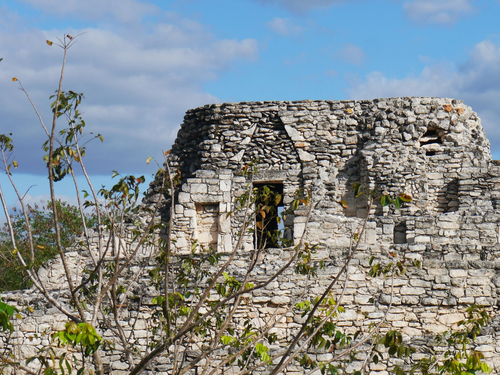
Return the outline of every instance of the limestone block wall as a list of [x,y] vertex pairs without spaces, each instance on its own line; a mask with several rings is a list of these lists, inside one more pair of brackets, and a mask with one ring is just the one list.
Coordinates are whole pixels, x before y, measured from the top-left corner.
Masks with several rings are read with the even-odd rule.
[[[415,200],[397,213],[389,207],[374,207],[373,222],[366,233],[370,243],[444,246],[448,244],[467,245],[467,252],[480,252],[498,244],[499,224],[497,209],[500,190],[498,165],[492,162],[488,143],[478,117],[471,108],[454,99],[428,98],[393,98],[370,101],[340,101],[264,102],[211,105],[188,111],[172,151],[174,168],[179,168],[184,178],[177,199],[174,229],[178,249],[187,249],[200,233],[195,215],[196,205],[219,203],[219,232],[217,246],[220,251],[230,251],[241,220],[235,216],[227,218],[227,212],[234,212],[233,200],[253,183],[282,183],[285,208],[293,200],[294,194],[300,187],[310,189],[318,205],[309,224],[308,240],[330,248],[346,246],[359,218],[367,216],[366,200],[355,198],[352,192],[353,182],[360,182],[370,189],[394,196],[405,192]],[[289,221],[296,242],[304,228],[305,212],[298,211]],[[250,179],[241,177],[241,169],[250,162],[258,163],[258,173]],[[244,246],[254,247],[253,239],[249,236]]]
[[[264,290],[256,292],[237,318],[243,320],[249,316],[257,322],[266,320],[277,310],[284,315],[275,330],[280,338],[298,328],[301,316],[291,309],[305,290],[309,296],[320,293],[345,261],[353,235],[366,215],[370,214],[362,246],[349,267],[346,292],[341,302],[347,311],[338,322],[349,331],[365,330],[382,319],[391,302],[392,308],[381,331],[400,327],[406,340],[419,347],[416,357],[429,350],[428,340],[431,334],[441,332],[463,318],[466,305],[474,303],[486,306],[494,320],[476,343],[496,372],[500,374],[500,332],[498,312],[500,287],[500,211],[500,165],[491,160],[489,144],[477,115],[460,101],[440,98],[393,98],[361,101],[258,102],[209,105],[188,111],[172,150],[171,167],[180,170],[182,178],[175,195],[172,239],[178,253],[188,253],[194,240],[202,247],[213,247],[225,257],[234,250],[243,221],[243,212],[235,212],[235,199],[252,186],[264,183],[279,185],[283,195],[283,205],[287,209],[299,188],[310,189],[316,207],[308,223],[304,206],[287,217],[289,236],[297,242],[306,229],[306,241],[319,246],[314,258],[325,262],[319,278],[313,282],[289,270]],[[124,329],[140,350],[146,350],[147,329],[153,309],[151,302],[154,293],[145,274],[137,278],[137,289],[142,295],[141,303],[131,302],[122,312]],[[395,278],[393,298],[389,280],[368,277],[370,256],[374,256],[382,262],[392,259],[391,253],[423,263],[421,268],[409,267],[406,275]],[[397,211],[394,207],[375,205],[369,213],[366,200],[353,197],[352,186],[356,181],[371,189],[394,196],[406,192],[414,201]],[[26,316],[18,338],[30,349],[29,336],[45,327],[45,317],[53,316],[50,327],[55,329],[61,318],[51,307],[40,303],[33,313]],[[256,279],[266,276],[285,262],[290,252],[285,249],[268,249],[253,273]],[[229,272],[238,277],[245,267],[247,251],[255,247],[253,234],[245,234],[239,256]],[[21,305],[43,300],[34,292],[6,294],[2,299]],[[109,352],[105,359],[112,373],[123,374],[127,367],[125,357]],[[172,366],[167,356],[151,364],[154,373],[168,373]],[[259,171],[251,177],[241,175],[241,168],[255,161]],[[386,375],[389,369],[383,364],[370,364],[370,374]],[[159,187],[153,183],[144,204],[154,200]],[[59,272],[55,263],[47,272],[47,278]],[[333,357],[331,353],[317,353],[323,361]],[[302,374],[298,367],[290,366],[287,373]],[[351,374],[362,362],[354,362],[347,370]],[[170,209],[166,206],[162,218],[168,221]],[[131,268],[130,275],[136,275],[137,268]]]
[[[493,320],[477,341],[477,349],[483,353],[496,373],[500,372],[500,317],[498,313],[498,297],[500,290],[500,261],[446,260],[426,257],[426,252],[414,250],[413,257],[418,253],[423,259],[421,268],[409,267],[405,275],[394,279],[368,277],[369,255],[374,255],[382,262],[392,259],[383,245],[369,246],[370,254],[361,250],[353,260],[348,270],[344,295],[339,301],[347,312],[340,314],[337,324],[348,333],[354,333],[358,330],[366,331],[386,317],[386,321],[381,327],[381,333],[394,328],[401,330],[404,339],[419,350],[413,356],[416,360],[429,352],[434,345],[428,341],[433,334],[444,332],[465,317],[465,308],[469,303],[483,304],[493,316]],[[318,280],[297,275],[291,268],[281,275],[265,289],[255,292],[235,317],[235,321],[243,327],[245,320],[250,317],[254,324],[264,324],[277,313],[281,318],[271,332],[277,334],[279,341],[270,348],[274,352],[280,350],[281,340],[298,329],[302,318],[300,312],[292,310],[296,302],[321,293],[343,265],[347,253],[340,251],[319,251],[314,255],[317,260],[323,260],[325,267],[319,271]],[[15,321],[18,332],[14,339],[20,354],[26,357],[35,355],[38,349],[48,344],[51,333],[63,328],[67,318],[48,304],[33,290],[21,292],[2,294],[3,300],[20,308],[24,319]],[[148,351],[155,306],[150,301],[157,293],[150,285],[146,270],[138,275],[138,264],[133,264],[128,274],[136,278],[134,294],[142,290],[141,301],[129,300],[125,308],[120,311],[121,324],[129,342],[135,344],[135,349],[144,353]],[[289,259],[290,252],[285,250],[269,249],[252,274],[255,281],[271,275]],[[103,361],[110,374],[125,375],[129,366],[124,354],[120,352],[120,344],[116,342],[115,349],[104,354]],[[60,292],[59,301],[68,301],[61,285],[55,285],[62,280],[51,270],[61,268],[54,262],[47,275],[52,294]],[[171,358],[163,355],[150,365],[151,373],[168,374],[172,367]],[[233,275],[243,274],[249,254],[243,250],[227,272]],[[391,361],[387,364],[369,364],[369,375],[388,375],[389,368],[397,362]],[[358,360],[347,366],[348,374],[360,368],[369,345],[364,345],[359,349]],[[333,358],[334,353],[319,351],[310,354],[319,360],[327,361]],[[114,337],[111,331],[100,325],[99,330],[102,336],[108,340]],[[301,374],[305,372],[295,364],[287,368],[287,374]],[[85,254],[75,255],[72,260],[85,265]],[[343,282],[334,288],[334,295],[339,296],[342,292]],[[26,306],[31,306],[35,311],[29,312]]]
[[[179,192],[176,214],[203,202],[219,202],[219,239],[217,249],[223,252],[232,252],[242,221],[241,215],[226,215],[234,210],[234,199],[254,184],[282,184],[285,208],[299,188],[310,188],[316,207],[307,226],[306,240],[320,247],[318,257],[334,268],[326,270],[326,280],[344,260],[352,237],[367,213],[366,200],[354,198],[352,184],[357,181],[371,189],[394,196],[405,192],[413,197],[413,202],[398,211],[391,207],[375,206],[370,213],[362,249],[351,269],[348,292],[344,300],[352,311],[360,312],[346,318],[345,326],[367,328],[382,313],[367,301],[382,291],[378,304],[389,304],[387,284],[367,280],[368,259],[374,255],[386,260],[391,252],[423,263],[422,270],[411,269],[405,277],[396,281],[393,310],[388,317],[391,327],[400,327],[411,341],[425,344],[431,332],[440,332],[463,317],[465,307],[472,303],[487,306],[494,315],[498,307],[500,216],[498,205],[500,194],[500,169],[498,163],[491,160],[488,141],[477,115],[461,101],[443,98],[392,98],[369,101],[323,101],[239,103],[210,105],[188,111],[173,149],[173,166],[180,169],[185,177]],[[253,300],[263,304],[261,312],[268,306],[293,303],[301,281],[291,275]],[[183,251],[200,232],[196,219],[189,222],[181,216],[175,218],[173,228],[179,251]],[[479,346],[500,372],[496,319]],[[300,209],[286,217],[296,244],[306,227],[306,210]],[[258,173],[250,178],[241,176],[241,169],[252,161],[258,165]],[[256,239],[247,234],[242,250],[254,248]],[[383,373],[386,369],[374,365],[373,371]]]

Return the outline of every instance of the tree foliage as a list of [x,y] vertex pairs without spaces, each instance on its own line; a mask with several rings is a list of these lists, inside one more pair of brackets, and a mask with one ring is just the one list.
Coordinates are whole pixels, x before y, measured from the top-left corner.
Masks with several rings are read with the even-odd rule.
[[[9,230],[6,223],[0,233],[0,290],[6,291],[30,288],[32,284],[23,270],[23,266],[18,259],[12,256],[13,251],[19,251],[25,259],[29,259],[28,268],[36,270],[46,261],[54,258],[58,255],[56,236],[54,229],[54,215],[50,209],[51,203],[50,201],[43,205],[26,205],[26,211],[28,218],[27,222],[23,213],[14,208],[10,215],[11,223],[17,246],[14,250],[9,238]],[[60,229],[60,236],[62,247],[68,249],[75,245],[78,239],[83,233],[82,217],[78,208],[65,202],[59,200],[55,203],[58,210],[58,225]],[[91,228],[96,224],[96,215],[84,214],[86,227]],[[30,240],[30,235],[36,250],[31,259]],[[31,235],[28,230],[28,224],[31,230]]]

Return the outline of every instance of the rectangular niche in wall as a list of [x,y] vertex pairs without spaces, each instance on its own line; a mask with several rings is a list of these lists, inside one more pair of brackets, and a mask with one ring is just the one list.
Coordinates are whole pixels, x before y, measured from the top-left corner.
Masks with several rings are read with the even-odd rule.
[[405,221],[401,221],[394,226],[394,243],[397,244],[402,244],[407,243],[407,226]]
[[206,249],[211,248],[217,250],[219,230],[219,203],[196,203],[197,219],[197,235],[199,247]]
[[279,222],[278,217],[281,219],[281,215],[284,209],[283,196],[283,183],[267,182],[265,183],[254,183],[254,189],[258,189],[259,198],[256,203],[256,216],[255,239],[255,243],[258,248],[273,248],[278,247],[276,240],[273,236],[279,230],[283,230],[284,226],[282,222]]

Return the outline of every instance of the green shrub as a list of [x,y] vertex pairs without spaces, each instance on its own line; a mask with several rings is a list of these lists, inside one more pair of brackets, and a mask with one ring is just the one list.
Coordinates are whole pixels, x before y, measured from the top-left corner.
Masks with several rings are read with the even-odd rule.
[[[28,219],[32,228],[34,252],[32,258],[30,249],[29,240],[25,217],[21,211],[14,209],[12,214],[10,215],[18,248],[14,251],[10,238],[6,223],[0,232],[0,291],[25,289],[30,287],[31,283],[27,277],[23,266],[18,262],[16,257],[12,257],[12,252],[20,251],[25,259],[31,261],[28,267],[36,270],[46,261],[54,258],[57,254],[56,237],[54,227],[53,213],[48,209],[50,202],[44,205],[27,206]],[[58,223],[61,234],[61,243],[63,248],[67,249],[75,244],[79,236],[83,234],[83,226],[78,207],[74,206],[62,201],[57,201],[58,213]],[[97,221],[95,215],[86,215],[85,220],[88,228],[94,226]]]

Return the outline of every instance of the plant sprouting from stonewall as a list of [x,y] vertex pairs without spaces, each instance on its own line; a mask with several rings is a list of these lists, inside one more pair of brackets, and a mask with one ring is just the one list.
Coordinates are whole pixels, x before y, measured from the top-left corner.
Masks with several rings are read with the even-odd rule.
[[[158,188],[155,205],[138,206],[139,186],[146,180],[142,177],[114,175],[120,179],[112,188],[95,190],[85,167],[85,123],[79,111],[84,95],[62,89],[67,52],[74,45],[76,37],[66,35],[57,43],[47,41],[48,45],[62,47],[63,59],[58,88],[53,96],[51,125],[47,126],[21,83],[15,79],[32,104],[46,138],[43,144],[51,198],[50,206],[57,258],[64,272],[63,299],[60,294],[61,284],[55,291],[37,272],[34,260],[38,251],[27,207],[20,192],[16,191],[26,226],[25,250],[21,252],[0,186],[0,195],[5,212],[12,251],[26,276],[44,299],[66,317],[64,325],[51,327],[38,353],[30,358],[16,358],[15,342],[6,334],[0,357],[0,370],[9,367],[27,374],[43,372],[49,375],[86,372],[103,375],[106,371],[103,353],[119,353],[129,374],[135,375],[156,367],[156,360],[162,356],[167,373],[221,374],[230,366],[235,373],[243,374],[264,370],[276,375],[293,363],[308,371],[334,374],[341,373],[360,348],[369,349],[362,371],[368,362],[382,360],[377,351],[384,347],[394,356],[403,357],[411,353],[398,332],[379,333],[390,307],[385,310],[384,317],[367,333],[349,333],[337,324],[347,283],[346,278],[350,262],[358,251],[374,204],[394,205],[397,210],[412,197],[402,194],[393,198],[370,191],[360,184],[354,186],[353,195],[367,200],[368,210],[352,240],[350,249],[338,271],[318,293],[313,291],[325,265],[315,259],[316,247],[307,243],[308,223],[315,205],[316,192],[300,190],[281,214],[274,208],[283,198],[265,186],[254,188],[253,180],[256,170],[253,164],[246,165],[241,172],[248,182],[247,191],[236,198],[231,215],[239,215],[242,224],[238,229],[239,235],[231,253],[221,253],[212,248],[204,248],[194,241],[188,253],[176,252],[171,239],[177,185],[181,179],[180,172],[171,168],[169,151],[165,153],[165,163],[155,176]],[[83,269],[77,269],[71,261],[58,224],[62,208],[57,205],[55,182],[64,178],[73,178],[83,230],[80,253],[84,252],[91,262]],[[300,274],[304,282],[296,302],[272,309],[265,319],[253,319],[258,308],[251,302],[256,294],[291,272]],[[443,336],[451,347],[449,355],[451,366],[433,357],[421,366],[422,370],[457,373],[485,368],[477,354],[454,349],[456,344],[466,343],[459,335]],[[282,230],[271,227],[271,217],[286,223],[285,216],[299,209],[306,212],[305,230],[294,244]],[[1,135],[0,150],[6,175],[14,188],[13,170],[19,165],[10,159],[14,149],[10,135]],[[372,277],[392,277],[405,271],[404,259],[395,254],[394,261],[384,264],[372,264]],[[16,309],[0,301],[0,327],[10,333]],[[300,316],[300,322],[287,335],[280,335],[277,327],[288,315]],[[262,277],[255,272],[270,259],[276,259],[276,251],[283,261]],[[82,197],[75,175],[75,169],[80,169],[87,181],[86,191]],[[242,250],[245,236],[260,238],[252,250]],[[87,227],[85,210],[93,209],[96,223],[92,228]],[[311,356],[312,352],[332,353],[329,360],[320,361]],[[160,220],[158,212],[168,206],[167,221]],[[477,335],[475,314],[463,327],[473,326]],[[245,265],[234,267],[243,254]],[[29,315],[30,305],[20,313]],[[146,331],[144,336],[135,335],[139,331]],[[89,137],[103,140],[99,134]],[[146,292],[154,298],[149,301]]]

